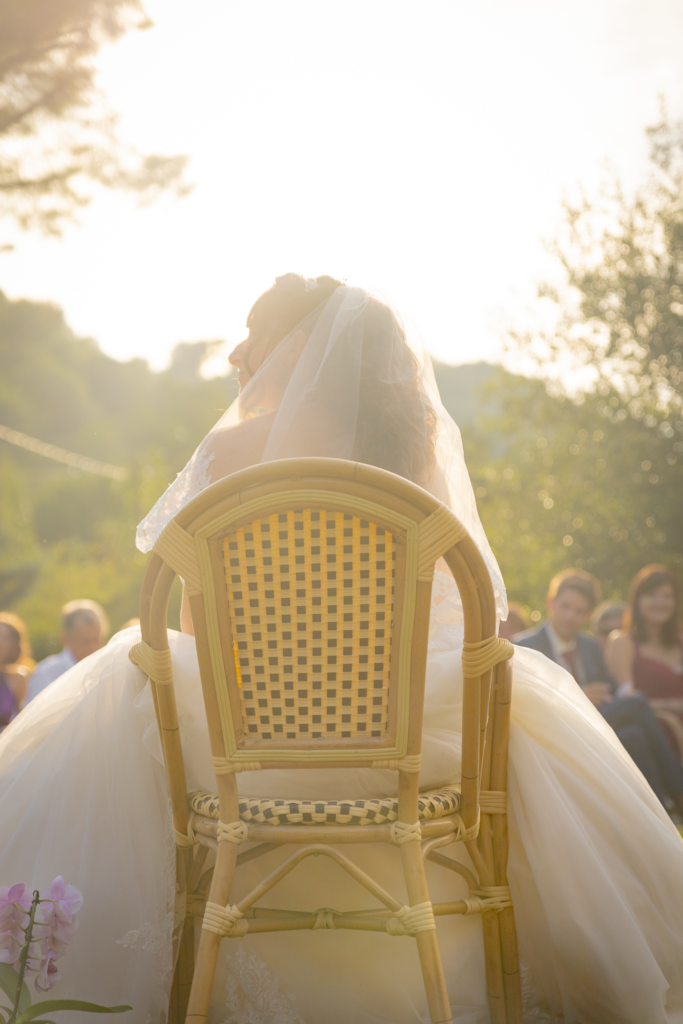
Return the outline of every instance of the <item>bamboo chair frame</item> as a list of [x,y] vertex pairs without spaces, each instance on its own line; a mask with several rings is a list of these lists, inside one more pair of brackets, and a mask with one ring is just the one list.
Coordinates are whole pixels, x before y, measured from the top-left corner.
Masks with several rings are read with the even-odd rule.
[[[512,646],[496,638],[494,596],[488,571],[477,547],[451,511],[418,486],[375,467],[338,460],[309,458],[287,460],[256,466],[216,482],[183,508],[161,534],[148,561],[140,599],[142,641],[129,655],[149,675],[165,756],[177,849],[179,886],[188,896],[183,934],[176,937],[177,957],[169,1021],[205,1023],[221,939],[256,932],[333,927],[415,936],[432,1022],[446,1024],[451,1018],[433,917],[482,912],[488,997],[492,1024],[522,1024],[522,1003],[514,916],[506,874],[508,850],[506,804]],[[293,506],[331,507],[369,517],[391,532],[397,550],[389,720],[383,736],[321,736],[293,741],[249,737],[239,722],[239,686],[226,603],[222,542],[232,526]],[[461,591],[465,623],[462,769],[459,812],[420,823],[418,811],[419,763],[433,563],[443,555]],[[258,824],[241,822],[235,772],[263,766],[285,768],[371,766],[398,770],[398,822],[391,824]],[[189,806],[167,633],[168,599],[176,573],[183,576],[190,600],[220,806],[219,822],[193,815]],[[325,908],[314,914],[253,906],[283,877],[310,855],[330,856],[381,903],[384,908],[340,914]],[[399,846],[409,899],[407,908],[332,846],[358,842],[394,842]],[[228,905],[236,867],[285,843],[300,847],[236,906]],[[426,858],[462,876],[470,888],[469,898],[431,905],[424,870]],[[439,847],[464,840],[477,875],[437,851]],[[194,966],[194,919],[203,919],[199,948]],[[215,868],[204,870],[209,847],[216,851]],[[257,845],[239,853],[245,838]]]

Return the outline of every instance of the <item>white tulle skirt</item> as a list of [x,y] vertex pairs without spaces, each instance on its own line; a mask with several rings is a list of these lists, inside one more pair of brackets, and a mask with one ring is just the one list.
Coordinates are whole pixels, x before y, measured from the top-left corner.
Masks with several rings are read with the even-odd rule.
[[[524,973],[526,1020],[575,1024],[666,1024],[683,1018],[683,842],[654,795],[606,723],[564,671],[536,652],[519,648],[514,657],[509,783],[510,879]],[[140,631],[127,629],[44,691],[0,737],[0,885],[23,881],[32,888],[47,886],[58,873],[84,893],[79,931],[60,967],[63,978],[50,995],[134,1006],[122,1019],[133,1024],[163,1024],[172,980],[172,937],[176,899],[175,864],[168,795],[148,683],[126,656]],[[211,1024],[409,1024],[426,1019],[426,1003],[414,941],[377,934],[327,931],[253,936],[224,942],[214,993]],[[427,788],[459,777],[462,674],[458,650],[430,655],[428,664],[421,785]],[[437,925],[448,988],[457,1024],[487,1024],[481,920],[470,917],[439,919]],[[392,795],[395,773],[353,769],[342,771],[264,771],[240,776],[240,791],[250,795],[324,797]],[[170,632],[189,788],[214,788],[193,638]],[[315,858],[307,861],[268,894],[268,906],[348,910],[368,906],[369,897],[332,862]],[[400,899],[406,900],[397,851],[389,847],[348,846],[348,854]],[[463,897],[465,881],[428,861],[427,870],[433,901]],[[275,850],[239,869],[237,899],[288,854]],[[447,851],[467,863],[467,855],[457,844]],[[101,1018],[79,1013],[82,1024]]]

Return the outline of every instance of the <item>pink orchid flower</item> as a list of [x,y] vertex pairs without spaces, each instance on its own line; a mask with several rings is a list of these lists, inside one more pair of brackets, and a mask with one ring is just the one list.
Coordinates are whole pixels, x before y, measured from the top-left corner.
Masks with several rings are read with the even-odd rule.
[[35,989],[42,992],[47,992],[61,979],[61,975],[52,958],[48,956],[41,964],[39,973],[35,980]]
[[[40,945],[40,953],[44,964],[52,962],[65,954],[79,924],[73,918],[82,905],[83,901],[81,893],[75,886],[64,883],[63,877],[59,876],[52,883],[49,893],[41,897],[47,901],[40,906],[40,914],[34,934]],[[44,980],[48,977],[44,972],[40,975]]]
[[0,934],[0,963],[5,963],[14,967],[19,958],[21,947],[20,942],[13,936],[11,932]]
[[74,914],[82,907],[83,897],[79,890],[73,885],[65,883],[61,876],[57,876],[52,883],[49,893],[43,899],[53,901],[52,906],[46,908],[48,914],[52,913],[53,917],[66,924],[72,924]]
[[[60,980],[60,974],[54,961],[65,954],[78,926],[74,918],[83,903],[83,897],[75,886],[65,883],[63,877],[59,876],[53,880],[48,894],[42,896],[34,924],[33,939],[26,964],[28,970],[37,972],[36,989],[46,992]],[[16,967],[25,941],[25,928],[33,899],[22,883],[10,887],[0,887],[0,962]]]
[[41,942],[42,955],[45,957],[53,956],[56,958],[65,954],[78,926],[77,922],[67,925],[57,921],[48,927],[46,934],[37,937]]
[[22,883],[18,883],[10,887],[4,886],[0,887],[0,929],[4,930],[10,920],[13,922],[23,918],[23,912],[29,913],[31,905],[31,895],[26,892],[26,886]]
[[6,963],[14,966],[18,960],[24,940],[24,934],[21,926],[25,921],[31,905],[31,896],[26,891],[26,885],[19,883],[11,887],[0,887],[0,963]]

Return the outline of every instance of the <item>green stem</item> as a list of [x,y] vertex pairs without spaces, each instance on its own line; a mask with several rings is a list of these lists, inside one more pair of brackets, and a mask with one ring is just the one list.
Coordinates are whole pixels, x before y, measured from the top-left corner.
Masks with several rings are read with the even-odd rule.
[[33,894],[33,900],[31,906],[28,925],[25,931],[26,940],[20,954],[19,963],[19,971],[13,1009],[8,1024],[16,1024],[27,962],[32,941],[32,936],[35,916],[40,900],[40,893],[36,889]]

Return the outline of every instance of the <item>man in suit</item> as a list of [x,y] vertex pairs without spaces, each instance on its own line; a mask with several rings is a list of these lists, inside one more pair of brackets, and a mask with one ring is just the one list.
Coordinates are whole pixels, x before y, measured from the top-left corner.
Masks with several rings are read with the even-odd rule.
[[64,649],[58,654],[49,656],[37,665],[30,679],[24,706],[77,663],[102,647],[109,629],[109,624],[103,608],[96,602],[88,600],[77,600],[70,602],[62,608],[62,626],[61,641]]
[[662,802],[666,805],[672,800],[683,812],[683,769],[645,697],[641,694],[619,688],[607,669],[599,642],[581,632],[588,625],[593,611],[600,598],[600,585],[590,573],[569,569],[555,576],[551,582],[546,600],[548,619],[539,626],[513,636],[513,643],[539,651],[568,671],[613,729]]

